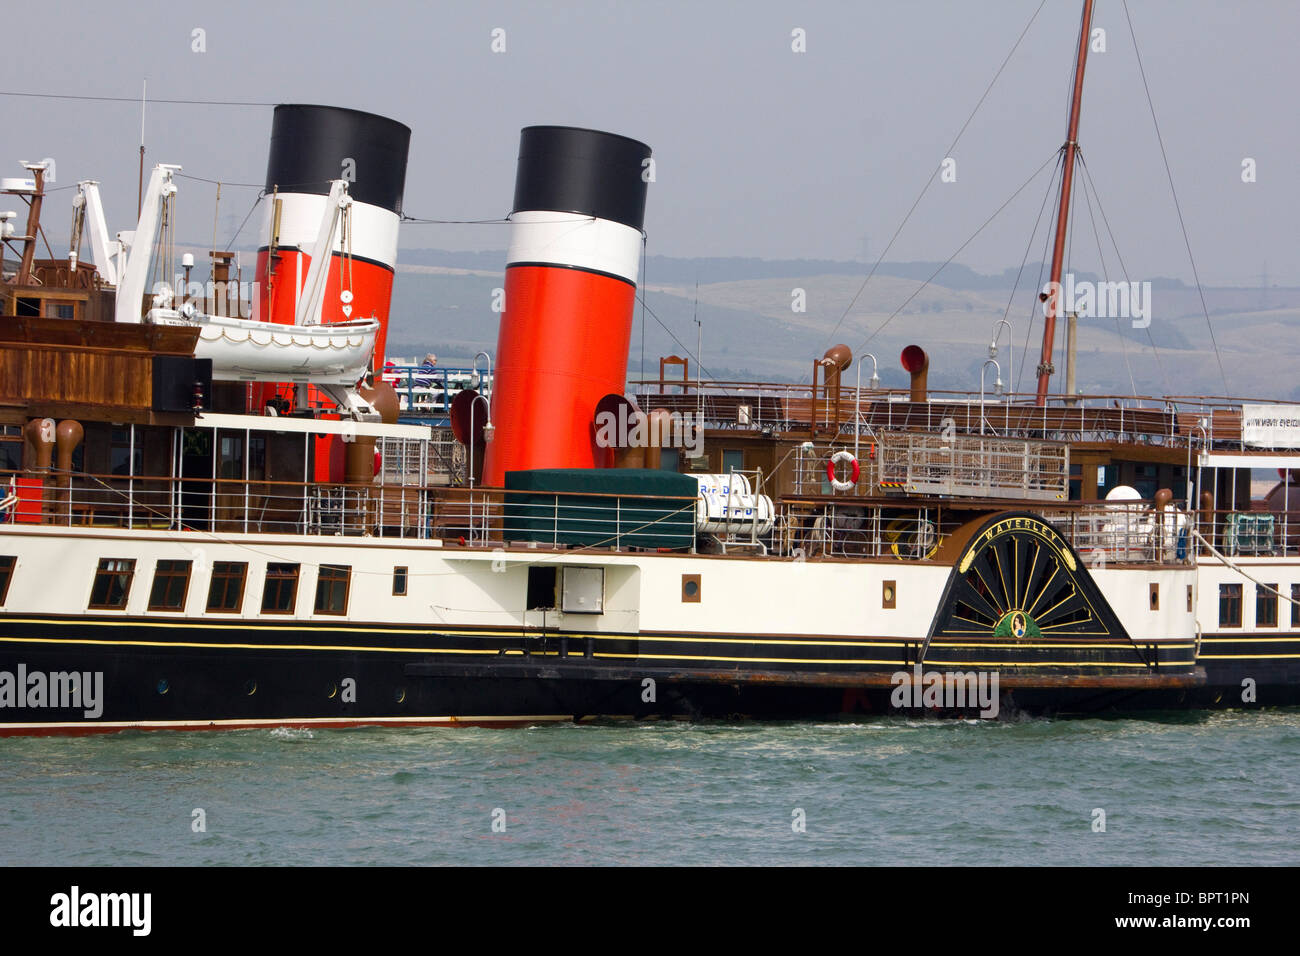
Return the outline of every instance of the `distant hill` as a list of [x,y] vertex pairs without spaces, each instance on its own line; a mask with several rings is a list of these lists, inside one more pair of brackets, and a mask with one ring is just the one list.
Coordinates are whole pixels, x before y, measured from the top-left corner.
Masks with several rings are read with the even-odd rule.
[[[659,356],[695,353],[698,317],[703,327],[703,365],[711,377],[735,381],[806,381],[813,360],[834,342],[846,342],[856,353],[875,352],[884,384],[900,386],[906,382],[896,357],[904,345],[916,342],[932,353],[930,382],[935,389],[976,390],[994,322],[1007,315],[1017,338],[1009,356],[1004,336],[999,353],[1003,379],[1023,391],[1032,389],[1042,324],[1034,289],[1040,266],[1025,267],[1016,295],[1011,294],[1018,268],[987,276],[954,263],[922,289],[936,263],[884,263],[864,289],[862,283],[870,267],[862,263],[809,260],[648,258],[642,285],[645,307],[636,306],[629,362],[629,377],[657,377]],[[1088,319],[1080,321],[1080,388],[1094,394],[1154,393],[1171,394],[1224,392],[1198,292],[1179,280],[1152,280],[1152,324],[1136,330],[1128,320]],[[499,317],[491,308],[494,290],[503,286],[504,251],[472,253],[402,249],[399,258],[388,352],[405,358],[435,351],[444,365],[468,360],[477,350],[495,350]],[[1291,343],[1300,332],[1300,288],[1206,288],[1204,293],[1232,393],[1288,397],[1300,394],[1300,377],[1294,372]],[[792,310],[795,289],[801,289],[806,311]],[[1077,280],[1100,278],[1076,272]]]

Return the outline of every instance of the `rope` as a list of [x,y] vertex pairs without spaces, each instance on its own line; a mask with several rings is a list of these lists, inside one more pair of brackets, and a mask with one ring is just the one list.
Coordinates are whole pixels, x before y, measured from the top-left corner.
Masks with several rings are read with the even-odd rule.
[[1242,569],[1236,562],[1216,549],[1211,542],[1204,537],[1193,525],[1191,529],[1193,534],[1205,547],[1208,551],[1229,568],[1254,583],[1257,587],[1269,592],[1296,606],[1300,606],[1300,601],[1282,592],[1273,586],[1262,582]]

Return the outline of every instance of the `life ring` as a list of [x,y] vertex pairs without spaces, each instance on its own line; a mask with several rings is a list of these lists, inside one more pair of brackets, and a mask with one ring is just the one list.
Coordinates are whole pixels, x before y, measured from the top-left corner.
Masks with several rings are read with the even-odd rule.
[[[849,491],[857,482],[860,476],[860,466],[858,461],[851,453],[842,450],[834,454],[828,459],[826,469],[828,480],[836,491]],[[851,467],[849,480],[841,480],[836,476],[835,465],[841,462],[849,462]]]

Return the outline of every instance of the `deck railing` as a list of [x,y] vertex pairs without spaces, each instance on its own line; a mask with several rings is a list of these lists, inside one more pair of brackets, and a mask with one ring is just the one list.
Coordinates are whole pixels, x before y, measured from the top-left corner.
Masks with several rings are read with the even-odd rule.
[[1098,441],[1185,448],[1241,449],[1241,402],[1269,404],[1272,400],[1181,396],[1083,395],[1070,399],[1054,395],[1047,406],[1036,406],[1033,394],[987,395],[981,400],[978,392],[930,389],[927,402],[910,402],[908,389],[860,389],[848,384],[829,390],[807,384],[746,381],[708,381],[697,391],[695,383],[676,380],[644,380],[633,383],[641,409],[661,408],[698,417],[711,429],[829,431],[842,438],[870,430],[942,429],[948,421],[959,431],[979,434],[982,417],[986,432],[994,436],[1059,441]]
[[[515,546],[620,551],[627,550],[724,551],[728,541],[699,530],[700,499],[570,492],[511,491],[386,484],[306,483],[227,479],[170,479],[51,473],[43,479],[25,474],[0,474],[0,497],[9,499],[0,511],[0,523],[122,528],[152,531],[186,530],[223,534],[283,534],[428,539],[475,547]],[[921,505],[810,494],[779,500],[770,530],[752,537],[770,559],[865,558],[909,561],[935,559],[954,531],[983,512],[950,501]],[[1191,562],[1198,551],[1190,529],[1194,527],[1230,555],[1297,553],[1300,548],[1300,527],[1268,513],[1202,515],[1157,514],[1149,502],[1063,503],[1035,511],[1054,525],[1086,561],[1165,564]]]

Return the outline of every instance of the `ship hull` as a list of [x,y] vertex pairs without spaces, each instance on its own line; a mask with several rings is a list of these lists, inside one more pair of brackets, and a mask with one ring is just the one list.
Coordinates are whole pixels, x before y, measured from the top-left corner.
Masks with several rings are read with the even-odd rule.
[[[946,665],[917,665],[914,648],[881,639],[878,665],[841,666],[793,640],[779,650],[792,658],[773,662],[771,645],[708,635],[670,636],[683,650],[661,655],[670,635],[576,635],[399,629],[375,624],[334,628],[250,625],[242,621],[186,626],[175,621],[8,618],[0,622],[0,672],[25,678],[26,698],[0,708],[0,735],[82,734],[153,729],[189,730],[276,727],[511,725],[603,718],[706,718],[827,719],[866,715],[981,715],[975,694],[962,705],[913,697],[899,675],[964,670],[949,648]],[[998,667],[993,713],[1085,714],[1194,706],[1231,705],[1236,699],[1208,685],[1189,654],[1168,647],[1158,668],[1126,669],[1123,648],[1052,650],[1058,666],[1029,667],[1024,653]],[[91,697],[60,708],[53,692],[54,674],[77,674],[86,689],[103,680]],[[32,674],[48,679],[45,699],[32,698]],[[725,640],[734,660],[726,663],[707,654]]]

